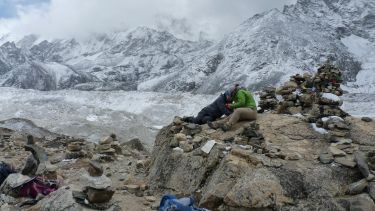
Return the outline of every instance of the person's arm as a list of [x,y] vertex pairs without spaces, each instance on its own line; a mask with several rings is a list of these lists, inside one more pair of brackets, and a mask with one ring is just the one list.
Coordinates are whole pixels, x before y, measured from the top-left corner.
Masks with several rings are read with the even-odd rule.
[[232,104],[230,104],[230,108],[233,109],[243,107],[247,106],[246,105],[246,94],[242,91],[241,90],[236,93],[236,100],[238,101]]

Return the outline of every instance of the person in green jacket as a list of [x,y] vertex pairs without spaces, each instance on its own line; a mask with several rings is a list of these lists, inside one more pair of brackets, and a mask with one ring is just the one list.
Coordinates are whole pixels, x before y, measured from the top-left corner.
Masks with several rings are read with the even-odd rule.
[[235,111],[229,116],[229,120],[225,123],[223,124],[222,128],[224,131],[228,131],[233,125],[239,121],[247,120],[249,121],[256,120],[257,118],[257,106],[253,96],[252,93],[236,84],[235,87],[228,91],[232,92],[228,95],[231,96],[231,99],[227,99],[228,102],[233,102],[225,105],[229,110],[233,109]]

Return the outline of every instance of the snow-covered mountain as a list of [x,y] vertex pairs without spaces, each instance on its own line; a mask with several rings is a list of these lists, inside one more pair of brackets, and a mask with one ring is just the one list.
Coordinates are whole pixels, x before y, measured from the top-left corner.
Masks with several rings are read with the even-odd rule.
[[71,88],[85,90],[141,90],[166,92],[175,90],[202,93],[215,93],[230,86],[238,81],[254,91],[270,84],[274,85],[286,80],[290,75],[304,71],[315,71],[317,67],[328,59],[343,70],[348,89],[375,93],[375,0],[298,0],[295,5],[287,6],[281,11],[275,9],[252,17],[244,22],[220,41],[216,42],[200,41],[195,42],[179,39],[169,33],[141,27],[134,30],[95,35],[85,40],[43,40],[33,34],[11,43],[7,37],[0,38],[0,85],[43,90],[50,90]]

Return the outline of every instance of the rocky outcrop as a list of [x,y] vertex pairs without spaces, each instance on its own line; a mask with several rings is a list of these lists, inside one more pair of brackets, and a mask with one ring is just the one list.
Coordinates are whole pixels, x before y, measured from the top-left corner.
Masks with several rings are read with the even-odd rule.
[[[326,152],[331,145],[330,135],[317,133],[304,118],[300,117],[272,114],[261,114],[258,119],[259,129],[252,127],[253,123],[239,123],[230,131],[226,132],[211,129],[204,124],[200,131],[191,133],[191,125],[178,121],[162,129],[157,137],[151,159],[152,161],[148,178],[151,191],[171,192],[182,195],[195,195],[200,206],[214,210],[345,210],[348,206],[362,210],[371,210],[374,204],[369,195],[360,190],[353,195],[349,195],[351,184],[364,178],[357,168],[355,161],[353,166],[345,165],[351,155],[352,151],[346,151],[344,157],[325,156],[329,162],[319,162],[325,157],[320,154]],[[366,128],[375,127],[374,123],[362,121],[351,117],[344,119],[350,123],[352,128],[351,133],[362,134],[362,137],[374,137],[372,132]],[[375,149],[365,139],[360,145],[355,137],[350,146],[356,150],[371,151]],[[203,149],[211,139],[216,142],[209,153],[205,153]],[[178,150],[182,144],[192,143],[192,150]],[[185,134],[184,140],[176,140],[176,134]],[[250,137],[250,129],[254,130],[258,137]],[[336,143],[337,148],[343,147]]]

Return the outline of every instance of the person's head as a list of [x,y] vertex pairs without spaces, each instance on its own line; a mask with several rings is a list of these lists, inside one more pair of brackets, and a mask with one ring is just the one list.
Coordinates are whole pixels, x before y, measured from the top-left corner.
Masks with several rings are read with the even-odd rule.
[[225,95],[227,102],[231,102],[233,97],[236,93],[240,87],[240,85],[239,84],[235,84],[233,87],[226,91],[224,95]]

